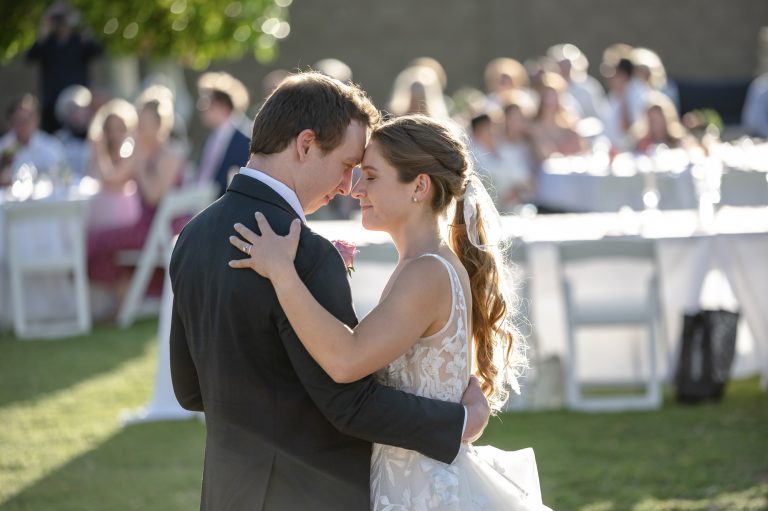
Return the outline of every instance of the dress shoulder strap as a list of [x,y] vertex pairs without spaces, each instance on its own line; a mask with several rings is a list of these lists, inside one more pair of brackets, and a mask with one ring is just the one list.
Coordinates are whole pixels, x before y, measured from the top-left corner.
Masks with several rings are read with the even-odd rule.
[[450,263],[443,257],[438,254],[432,253],[427,253],[420,256],[418,258],[428,257],[432,257],[440,261],[446,268],[450,275],[450,279],[452,291],[455,295],[456,292],[455,283],[454,281],[459,278],[456,271]]
[[465,294],[457,271],[452,264],[443,257],[437,254],[432,253],[428,253],[418,257],[425,257],[429,256],[438,259],[445,267],[448,271],[452,290],[452,308],[450,317],[446,327],[454,321],[454,317],[458,308],[463,315],[463,321],[466,337],[467,361],[467,379],[471,373],[471,363],[472,359],[471,352],[471,335],[468,330],[469,326],[467,304]]
[[459,295],[464,306],[464,310],[466,311],[466,301],[458,273],[452,264],[443,257],[438,254],[432,253],[426,253],[419,257],[419,258],[428,256],[433,257],[440,261],[445,267],[449,273],[450,277],[451,287],[454,298],[459,297]]

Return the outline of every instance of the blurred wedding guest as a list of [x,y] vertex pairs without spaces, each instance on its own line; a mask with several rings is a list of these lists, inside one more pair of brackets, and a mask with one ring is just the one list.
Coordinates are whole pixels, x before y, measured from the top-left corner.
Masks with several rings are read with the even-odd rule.
[[440,85],[442,91],[445,91],[447,86],[447,75],[445,69],[439,61],[431,57],[419,57],[411,60],[410,66],[421,66],[431,68],[437,75]]
[[392,96],[389,105],[390,112],[396,116],[412,114],[423,114],[438,119],[449,119],[448,109],[443,97],[440,80],[436,72],[432,68],[421,66],[411,66],[399,73],[394,83]]
[[410,66],[421,66],[431,68],[437,75],[443,95],[444,101],[449,112],[453,113],[454,106],[452,98],[446,94],[447,84],[448,84],[446,71],[440,62],[434,58],[430,57],[418,57],[411,61]]
[[340,60],[333,58],[320,59],[311,68],[325,75],[345,83],[351,83],[353,77],[351,68],[345,63]]
[[[478,172],[488,178],[486,181],[493,183],[495,174],[503,172],[502,163],[499,158],[498,149],[500,143],[500,139],[498,131],[498,121],[496,111],[492,110],[477,113],[471,118],[470,125],[470,138],[469,149],[474,158]],[[490,192],[494,192],[496,187],[490,186]]]
[[141,214],[136,182],[134,178],[135,164],[133,158],[136,143],[135,132],[138,121],[137,113],[133,105],[122,99],[114,99],[103,105],[96,113],[91,124],[88,135],[91,147],[90,174],[100,182],[100,191],[92,197],[89,203],[89,229],[94,230],[130,226],[137,222]]
[[529,95],[533,101],[536,99],[535,93],[530,89],[530,83],[528,73],[524,66],[517,60],[510,58],[496,58],[488,63],[485,69],[484,76],[488,98],[491,101],[500,105],[501,101],[500,97],[506,92],[510,90],[520,90]]
[[633,128],[637,143],[635,149],[640,152],[652,152],[656,147],[663,146],[670,148],[679,148],[692,149],[698,145],[694,137],[690,135],[681,123],[675,106],[667,96],[657,91],[648,94],[645,115]]
[[634,66],[634,77],[639,83],[640,87],[646,86],[646,90],[653,90],[658,91],[666,95],[673,103],[676,108],[679,108],[679,93],[676,83],[668,79],[665,68],[659,55],[655,52],[647,48],[639,47],[631,49],[630,58]]
[[52,133],[61,127],[55,115],[55,105],[60,92],[69,86],[77,84],[85,86],[89,86],[89,64],[102,53],[102,48],[85,33],[78,29],[79,14],[63,1],[57,1],[46,11],[37,40],[27,52],[27,60],[39,63],[39,82],[41,90],[42,116],[42,130]]
[[748,134],[757,137],[764,138],[768,138],[768,73],[764,73],[753,80],[749,87],[742,112],[742,123],[743,127]]
[[615,44],[605,50],[601,67],[601,71],[607,82],[608,88],[607,105],[603,115],[604,133],[613,146],[614,151],[620,152],[632,149],[634,142],[630,132],[631,127],[641,118],[644,110],[646,90],[637,86],[633,79],[634,71],[634,65],[630,59],[632,48],[623,44]]
[[72,85],[62,91],[56,103],[56,115],[62,125],[61,129],[55,133],[62,144],[65,152],[65,163],[73,180],[79,179],[87,174],[90,158],[90,149],[87,138],[91,116],[91,107],[92,95],[89,89],[80,85]]
[[554,155],[561,155],[565,156],[579,154],[587,148],[585,142],[575,130],[575,121],[572,116],[562,105],[561,94],[567,89],[567,84],[561,76],[554,73],[546,72],[541,76],[540,99],[538,109],[530,128],[530,133],[535,155],[540,162]]
[[201,184],[215,181],[218,188],[218,196],[223,195],[229,183],[229,177],[248,161],[250,138],[242,129],[244,113],[248,109],[249,100],[247,90],[241,82],[227,73],[219,72],[209,72],[202,75],[198,82],[199,98],[197,106],[203,123],[211,132],[206,141],[201,154],[197,180]]
[[[166,87],[152,86],[141,94],[137,102],[138,119],[135,145],[131,151],[126,149],[125,154],[136,182],[140,205],[140,214],[138,220],[129,226],[92,231],[88,238],[88,266],[91,283],[101,286],[112,292],[114,311],[119,307],[130,280],[131,269],[117,264],[116,255],[123,250],[140,250],[143,246],[160,202],[169,191],[180,184],[185,161],[167,143],[174,119],[172,94]],[[156,292],[162,280],[155,279],[152,290]],[[174,226],[175,233],[180,230],[181,224],[177,221]]]
[[485,177],[484,181],[494,201],[504,209],[512,207],[515,203],[514,187],[519,183],[521,171],[515,167],[515,161],[509,158],[512,154],[503,150],[502,115],[497,106],[489,103],[485,110],[472,117],[470,125],[470,150],[474,158],[478,172]]
[[7,186],[13,181],[14,175],[22,165],[33,165],[39,173],[46,173],[60,167],[64,161],[64,149],[59,140],[39,129],[39,106],[35,97],[30,94],[26,94],[20,98],[11,102],[6,111],[6,115],[10,128],[9,132],[0,138],[0,186]]
[[499,205],[506,209],[532,198],[536,161],[530,136],[530,125],[536,109],[529,97],[518,91],[511,91],[502,97],[504,117],[503,130],[499,151],[501,158],[505,163],[506,170],[503,175],[496,177],[496,186]]
[[582,117],[594,117],[599,118],[605,106],[605,93],[599,81],[588,74],[588,60],[578,47],[572,44],[561,44],[550,47],[546,54],[558,64],[560,74],[567,81],[569,93],[577,103]]
[[[539,101],[541,92],[545,86],[542,81],[545,75],[560,75],[560,68],[556,62],[548,57],[543,56],[528,59],[524,62],[524,66],[528,74],[531,90],[534,94],[532,97]],[[566,87],[559,94],[559,100],[561,107],[565,109],[573,120],[576,121],[582,118],[581,108],[577,101],[569,94],[566,82]]]

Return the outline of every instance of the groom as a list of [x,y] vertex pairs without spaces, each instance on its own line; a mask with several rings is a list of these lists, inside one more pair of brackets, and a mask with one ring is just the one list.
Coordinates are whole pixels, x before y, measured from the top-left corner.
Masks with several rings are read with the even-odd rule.
[[[253,213],[261,211],[277,233],[286,234],[291,222],[326,205],[336,194],[349,194],[352,170],[362,159],[368,131],[380,120],[378,112],[361,90],[316,73],[304,73],[287,77],[268,99],[255,119],[248,163],[233,180],[224,196],[193,219],[180,235],[172,257],[170,272],[175,297],[170,341],[172,378],[177,399],[184,408],[205,412],[207,431],[201,510],[369,510],[369,471],[372,442],[396,445],[450,464],[457,454],[461,443],[478,437],[488,420],[488,406],[475,380],[466,390],[463,405],[420,398],[378,384],[372,376],[350,384],[336,384],[312,359],[298,339],[279,304],[270,281],[253,272],[233,271],[226,263],[242,256],[227,240],[237,221],[258,232]],[[295,266],[317,301],[349,326],[357,325],[344,263],[332,244],[303,225]]]

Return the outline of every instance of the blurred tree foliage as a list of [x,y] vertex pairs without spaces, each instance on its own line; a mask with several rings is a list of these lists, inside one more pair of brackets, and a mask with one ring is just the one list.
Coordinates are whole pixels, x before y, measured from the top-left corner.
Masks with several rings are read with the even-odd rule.
[[[289,35],[288,8],[293,0],[70,0],[69,4],[81,15],[79,25],[104,45],[110,54],[177,58],[182,65],[198,69],[206,67],[213,59],[238,58],[250,50],[259,62],[267,62],[275,58],[277,42]],[[36,1],[2,0],[2,16],[0,20],[0,61],[6,62],[23,52],[32,45],[39,32],[41,24],[51,3]]]

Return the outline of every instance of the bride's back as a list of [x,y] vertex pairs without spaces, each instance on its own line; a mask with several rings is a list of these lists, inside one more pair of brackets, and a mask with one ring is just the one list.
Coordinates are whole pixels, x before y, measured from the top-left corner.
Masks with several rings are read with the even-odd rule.
[[[450,284],[450,294],[432,310],[436,318],[444,318],[434,332],[418,339],[410,349],[379,372],[377,376],[385,384],[413,394],[448,401],[459,402],[468,382],[470,363],[470,322],[471,298],[468,292],[469,286],[466,270],[460,264],[456,256],[451,253],[446,255],[426,254],[420,257],[431,257],[444,268],[443,278],[448,277]],[[424,286],[439,285],[439,282],[424,282]],[[388,287],[399,277],[397,271]]]

